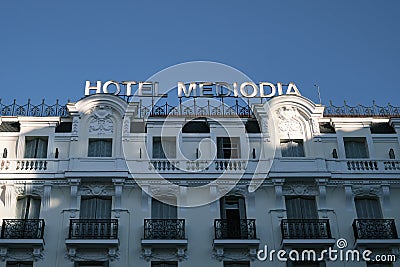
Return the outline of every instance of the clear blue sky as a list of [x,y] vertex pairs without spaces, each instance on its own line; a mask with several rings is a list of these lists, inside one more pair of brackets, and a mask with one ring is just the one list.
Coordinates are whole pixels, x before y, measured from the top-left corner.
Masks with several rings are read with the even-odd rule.
[[323,101],[326,105],[331,98],[336,105],[345,100],[352,104],[371,104],[374,98],[378,104],[392,103],[400,107],[398,80],[400,71],[400,0],[375,1],[365,0],[329,0],[237,1],[212,0],[192,1],[185,0],[155,1],[135,1],[131,0],[115,1],[61,1],[24,0],[20,1],[0,1],[0,97],[6,103],[15,98],[22,104],[28,97],[37,102],[44,97],[51,103],[58,97],[63,103],[68,99],[77,100],[83,96],[84,80],[143,80],[166,67],[179,63],[196,60],[206,60],[224,63],[241,70],[255,81],[287,82],[294,81],[304,96],[317,101],[314,83],[320,84]]

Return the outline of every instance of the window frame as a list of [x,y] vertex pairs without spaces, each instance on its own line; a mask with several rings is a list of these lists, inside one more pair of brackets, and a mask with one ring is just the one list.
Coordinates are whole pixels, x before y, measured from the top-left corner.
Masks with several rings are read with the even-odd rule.
[[[366,159],[370,158],[368,144],[366,137],[343,137],[343,143],[345,151],[345,155],[346,159]],[[350,148],[349,145],[350,142],[356,144],[363,144],[363,148],[365,151],[365,156],[362,155],[358,156],[355,154],[361,154],[361,150],[355,151],[353,151],[351,150],[355,148]],[[358,149],[360,148],[359,146]]]
[[[177,153],[177,142],[176,137],[170,136],[165,137],[157,136],[153,136],[152,139],[152,158],[157,159],[176,159]],[[165,144],[170,143],[170,144],[165,147],[164,148],[163,143]],[[170,149],[174,149],[171,152]]]

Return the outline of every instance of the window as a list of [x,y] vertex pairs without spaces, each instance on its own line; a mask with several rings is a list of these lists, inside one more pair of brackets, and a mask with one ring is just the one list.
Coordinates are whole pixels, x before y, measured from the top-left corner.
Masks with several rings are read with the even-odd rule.
[[315,197],[300,197],[294,196],[296,197],[287,197],[285,198],[287,213],[287,218],[290,219],[316,219],[318,218],[318,214],[316,204]]
[[344,142],[346,158],[368,158],[368,152],[367,147],[366,140],[363,136],[359,138],[344,138]]
[[240,158],[240,138],[238,137],[217,137],[217,158],[225,159],[236,158]]
[[232,238],[236,239],[240,239],[248,236],[247,222],[245,224],[242,220],[246,219],[246,215],[245,200],[243,197],[235,196],[227,196],[220,199],[221,217],[222,221],[221,222],[222,238],[226,238],[230,239]]
[[[153,198],[152,201],[151,211],[152,213],[152,219],[177,219],[177,207],[169,204],[165,203]],[[176,202],[175,198],[173,202],[175,202],[176,204]]]
[[25,140],[25,158],[47,158],[48,137],[26,137]]
[[177,267],[178,265],[178,263],[174,261],[170,261],[172,262],[151,262],[151,267]]
[[111,157],[112,155],[112,139],[89,139],[88,156],[89,157]]
[[111,204],[112,202],[111,197],[82,197],[81,201],[80,218],[83,219],[110,219],[111,217]]
[[248,262],[230,262],[224,261],[224,267],[250,267],[250,263]]
[[41,201],[39,197],[33,196],[28,195],[18,199],[17,202],[17,217],[21,219],[39,219]]
[[84,267],[82,266],[87,267],[107,267],[109,266],[108,262],[75,262],[75,266],[73,267]]
[[304,261],[294,262],[288,261],[287,263],[287,267],[324,267],[326,266],[325,262],[320,262]]
[[153,158],[176,158],[176,141],[175,137],[153,137]]
[[392,263],[388,262],[373,263],[367,262],[367,267],[389,267],[393,266]]
[[6,267],[33,267],[33,262],[7,262]]
[[305,157],[305,155],[303,145],[303,140],[296,140],[286,139],[280,141],[281,147],[282,157]]
[[359,198],[355,198],[355,204],[358,218],[361,219],[380,219],[382,218],[382,214],[380,205],[379,200],[378,198],[368,197],[357,197]]

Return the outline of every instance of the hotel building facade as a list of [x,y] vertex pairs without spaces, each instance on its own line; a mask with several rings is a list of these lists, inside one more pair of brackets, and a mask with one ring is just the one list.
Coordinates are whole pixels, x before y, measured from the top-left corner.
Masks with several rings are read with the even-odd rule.
[[[107,94],[95,94],[66,105],[1,105],[0,130],[0,215],[1,225],[0,248],[0,267],[58,267],[103,266],[177,267],[346,266],[400,266],[399,262],[355,261],[348,260],[284,261],[277,258],[261,260],[259,250],[278,250],[303,252],[312,249],[319,253],[328,248],[371,250],[370,258],[380,255],[399,257],[400,240],[396,231],[400,220],[400,142],[400,110],[393,107],[339,107],[318,105],[303,96],[283,95],[274,97],[262,104],[253,104],[251,108],[236,103],[229,107],[212,105],[171,108],[167,105],[147,107],[138,102]],[[210,185],[197,192],[190,189]],[[201,205],[197,205],[203,198],[211,200]],[[253,182],[257,185],[256,191],[250,190]]]

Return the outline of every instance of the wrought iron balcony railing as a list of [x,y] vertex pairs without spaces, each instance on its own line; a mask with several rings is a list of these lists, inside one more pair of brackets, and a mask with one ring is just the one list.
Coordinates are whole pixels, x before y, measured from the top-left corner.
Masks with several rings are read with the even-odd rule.
[[397,239],[398,236],[394,219],[355,219],[353,223],[353,228],[354,234],[356,239]]
[[144,219],[144,239],[153,239],[178,240],[185,239],[185,219]]
[[1,231],[1,239],[43,239],[45,223],[43,219],[3,219]]
[[118,219],[71,219],[70,222],[69,235],[69,239],[118,239]]
[[283,239],[328,239],[332,238],[331,235],[329,220],[327,219],[284,219],[281,223],[281,230]]
[[215,239],[256,239],[256,230],[255,219],[245,219],[235,220],[219,219],[214,220],[215,235]]

